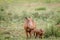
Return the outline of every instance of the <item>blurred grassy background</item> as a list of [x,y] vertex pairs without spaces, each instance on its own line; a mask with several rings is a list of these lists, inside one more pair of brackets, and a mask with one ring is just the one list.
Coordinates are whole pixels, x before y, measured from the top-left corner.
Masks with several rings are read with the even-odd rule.
[[[24,17],[26,16],[30,16],[34,19],[32,20],[35,20],[36,24],[38,29],[42,28],[45,32],[45,38],[42,39],[41,40],[56,40],[60,40],[60,0],[0,0],[0,40],[26,40],[26,37],[24,31],[23,25],[24,21]],[[41,39],[37,39],[36,39],[33,37],[29,40],[39,40]]]

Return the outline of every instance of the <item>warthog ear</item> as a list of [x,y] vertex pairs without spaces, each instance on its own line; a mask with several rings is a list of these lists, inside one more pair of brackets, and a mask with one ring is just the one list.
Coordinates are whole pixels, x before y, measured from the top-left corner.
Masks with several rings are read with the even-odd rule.
[[26,16],[25,19],[28,19]]
[[30,16],[29,17],[30,19]]
[[32,18],[30,15],[29,18]]

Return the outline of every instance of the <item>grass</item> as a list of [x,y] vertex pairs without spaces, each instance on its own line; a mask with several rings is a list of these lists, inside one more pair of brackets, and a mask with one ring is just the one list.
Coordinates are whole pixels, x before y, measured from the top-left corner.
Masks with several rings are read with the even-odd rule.
[[[60,22],[60,11],[59,12],[60,8],[59,5],[57,5],[57,4],[60,4],[59,2],[60,2],[60,0],[43,0],[41,1],[41,0],[25,0],[23,1],[23,0],[20,1],[20,0],[17,0],[15,1],[15,0],[5,0],[4,2],[3,0],[0,0],[0,40],[26,40],[25,32],[23,27],[23,23],[24,23],[24,18],[26,15],[27,17],[31,16],[33,18],[33,20],[35,20],[36,23],[36,25],[38,29],[40,28],[44,29],[44,31],[46,31],[46,33],[45,33],[45,37],[47,37],[47,38],[40,39],[40,38],[35,39],[34,36],[31,39],[27,39],[27,40],[60,40],[60,32],[59,31],[60,31],[60,28],[59,28],[60,26],[56,26],[59,25]],[[57,3],[56,5],[52,3]],[[51,3],[51,4],[48,4],[48,3]],[[55,36],[57,36],[55,37]],[[9,4],[8,4],[9,3]],[[47,3],[47,4],[46,3]],[[52,5],[51,4],[52,4]],[[48,37],[47,36],[48,36]]]
[[41,3],[39,2],[44,3],[60,3],[60,0],[0,0],[0,3],[7,3],[11,4],[12,3],[17,3],[15,2],[20,3],[37,3],[35,2]]
[[46,10],[46,8],[42,7],[40,8],[34,9],[38,11],[41,10]]

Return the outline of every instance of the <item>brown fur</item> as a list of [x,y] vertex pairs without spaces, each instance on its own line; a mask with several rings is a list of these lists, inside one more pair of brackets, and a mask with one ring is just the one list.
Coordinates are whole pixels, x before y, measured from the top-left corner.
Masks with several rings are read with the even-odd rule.
[[35,38],[40,37],[38,38],[42,38],[43,34],[44,34],[42,29],[35,29],[33,30]]
[[31,38],[31,31],[35,29],[36,27],[35,23],[30,16],[28,19],[27,17],[25,17],[24,28],[26,33],[27,39],[29,34]]

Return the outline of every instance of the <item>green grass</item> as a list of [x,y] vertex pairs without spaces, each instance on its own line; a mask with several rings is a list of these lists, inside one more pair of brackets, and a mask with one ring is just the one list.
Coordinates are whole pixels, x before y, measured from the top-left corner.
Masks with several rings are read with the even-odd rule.
[[34,3],[38,2],[41,3],[39,2],[44,3],[60,3],[60,0],[0,0],[0,3],[7,3],[11,4],[12,3],[17,3],[15,2],[20,3]]
[[[60,7],[59,6],[60,2],[59,4],[60,0],[4,0],[6,1],[0,0],[0,40],[26,40],[26,37],[25,32],[23,26],[24,21],[24,17],[26,17],[27,15],[27,17],[31,16],[33,19],[34,20],[35,20],[37,28],[40,29],[40,28],[44,29],[45,33],[46,31],[45,36],[47,38],[39,39],[40,38],[35,39],[34,36],[30,39],[27,40],[60,40],[60,27],[59,29],[60,26],[56,26],[60,24]],[[51,4],[47,4],[50,3],[51,3]],[[52,3],[57,3],[55,4]],[[40,5],[40,3],[41,3],[41,4]]]
[[46,10],[46,8],[42,7],[40,8],[39,8],[34,9],[38,11],[42,10]]

